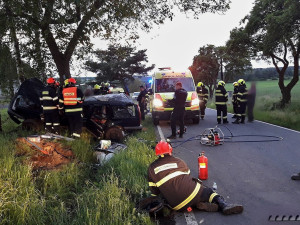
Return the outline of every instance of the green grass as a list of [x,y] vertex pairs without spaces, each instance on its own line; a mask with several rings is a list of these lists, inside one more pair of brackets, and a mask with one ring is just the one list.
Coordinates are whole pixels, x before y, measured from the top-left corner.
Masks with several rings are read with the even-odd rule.
[[[9,120],[3,124],[3,132],[0,136],[0,224],[123,224],[152,224],[148,215],[138,213],[135,209],[135,204],[142,198],[149,195],[147,177],[146,179],[148,165],[156,158],[152,146],[156,140],[153,126],[150,119],[143,124],[148,129],[129,136],[126,140],[127,150],[119,153],[103,166],[97,169],[93,166],[95,162],[95,157],[92,149],[95,144],[86,134],[83,139],[72,142],[71,146],[76,156],[74,161],[59,170],[43,171],[33,174],[30,165],[25,163],[28,159],[29,155],[15,156],[16,150],[15,139],[19,136],[24,136],[30,133],[21,131],[13,122]],[[6,120],[7,116],[6,112],[2,110],[2,121]]]
[[[300,131],[300,115],[299,117],[300,109],[300,83],[298,82],[292,91],[291,103],[283,109],[276,109],[273,105],[279,102],[281,97],[281,93],[278,85],[278,81],[273,80],[271,81],[257,81],[256,84],[257,92],[256,99],[256,103],[254,109],[254,115],[255,119],[263,121],[281,126]],[[227,91],[233,91],[233,85],[229,83],[225,86]],[[208,101],[208,107],[215,108],[214,99]],[[233,111],[230,106],[227,111],[231,112]],[[248,89],[251,85],[251,83],[247,83]],[[285,81],[286,85],[289,81]]]

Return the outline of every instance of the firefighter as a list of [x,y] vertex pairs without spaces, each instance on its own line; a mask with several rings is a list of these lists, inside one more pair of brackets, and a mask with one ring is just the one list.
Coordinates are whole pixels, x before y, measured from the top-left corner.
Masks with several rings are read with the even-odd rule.
[[109,91],[104,82],[101,82],[100,93],[101,95],[105,95],[108,94],[108,90]]
[[203,120],[205,115],[205,111],[208,98],[208,90],[202,82],[198,82],[197,87],[197,91],[199,100],[200,112],[202,121]]
[[144,120],[145,120],[145,113],[146,95],[147,93],[144,87],[145,86],[140,86],[140,92],[137,98],[138,104],[140,109],[141,115],[141,119]]
[[295,174],[291,176],[291,179],[294,180],[300,180],[300,172],[297,174]]
[[106,86],[107,93],[110,93],[110,88],[109,90],[110,86],[110,83],[106,82],[108,83],[105,83],[105,88]]
[[52,132],[58,134],[59,132],[59,128],[60,124],[59,120],[58,101],[58,97],[56,89],[56,83],[55,79],[51,77],[47,79],[47,86],[43,89],[41,98],[40,98],[44,116],[45,124],[45,128],[46,132]]
[[96,84],[95,84],[93,89],[94,95],[100,95],[100,85]]
[[[215,102],[217,110],[217,120],[218,124],[221,124],[221,117],[223,120],[223,124],[224,124],[228,123],[227,116],[227,108],[228,94],[225,88],[225,82],[221,80],[221,81],[218,82],[218,86],[215,92]],[[222,112],[222,117],[221,115]]]
[[171,115],[171,126],[172,134],[167,138],[172,139],[176,139],[176,123],[178,120],[180,128],[179,137],[181,138],[183,137],[184,129],[184,123],[185,109],[185,105],[187,96],[187,92],[186,90],[182,88],[182,84],[181,82],[177,82],[175,86],[175,90],[174,97],[171,101],[170,99],[172,105],[174,105],[174,108]]
[[150,165],[148,169],[148,178],[150,190],[153,196],[161,194],[173,210],[179,211],[183,211],[190,207],[195,207],[201,210],[209,212],[214,212],[219,210],[226,215],[240,213],[243,211],[243,206],[235,204],[229,204],[225,202],[224,198],[215,192],[210,188],[204,186],[200,180],[195,178],[192,178],[190,174],[190,170],[184,161],[178,158],[172,156],[172,148],[170,144],[164,141],[160,141],[155,148],[155,154],[160,157]]
[[234,114],[232,117],[233,118],[237,118],[237,113],[238,107],[237,100],[238,86],[239,86],[238,82],[235,82],[233,83],[234,89],[232,97],[233,110]]
[[236,124],[242,123],[243,125],[245,122],[245,117],[247,102],[247,93],[246,84],[244,80],[243,79],[239,79],[238,82],[239,86],[238,87],[237,99],[238,111],[236,120],[233,122],[231,123]]
[[82,131],[82,105],[84,98],[84,96],[82,92],[79,88],[75,87],[76,81],[74,78],[70,78],[69,80],[68,78],[68,87],[64,88],[62,94],[59,99],[60,106],[60,110],[64,109],[65,114],[68,120],[70,132],[71,136],[79,139]]

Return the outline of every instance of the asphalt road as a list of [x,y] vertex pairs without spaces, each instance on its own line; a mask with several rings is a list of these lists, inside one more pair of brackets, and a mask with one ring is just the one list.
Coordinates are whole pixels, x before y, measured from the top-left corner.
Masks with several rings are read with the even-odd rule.
[[[229,119],[230,123],[226,127],[219,126],[226,136],[231,135],[228,129],[235,135],[262,135],[279,136],[283,138],[283,141],[263,142],[274,138],[250,136],[238,137],[226,140],[229,141],[263,141],[261,142],[226,142],[222,145],[218,146],[207,146],[201,145],[199,140],[189,141],[173,149],[174,155],[182,159],[189,165],[192,176],[197,177],[198,175],[197,157],[203,150],[208,158],[208,171],[209,175],[208,179],[203,182],[205,186],[212,186],[213,182],[217,183],[217,192],[225,197],[226,200],[231,203],[238,203],[244,205],[244,213],[237,215],[225,216],[218,212],[213,213],[201,212],[194,209],[192,214],[184,213],[176,213],[175,219],[177,224],[202,224],[227,225],[225,224],[235,225],[239,224],[244,225],[285,224],[300,224],[300,181],[291,181],[290,176],[296,172],[300,172],[300,132],[294,131],[257,121],[250,123],[236,125],[231,123],[231,114],[229,114]],[[205,119],[200,121],[200,124],[195,125],[191,123],[186,122],[187,132],[182,140],[178,138],[174,141],[182,141],[200,134],[207,128],[216,127],[216,111],[211,109],[207,109]],[[165,137],[171,135],[170,125],[166,122],[160,122],[161,129]],[[281,222],[273,221],[277,215],[277,221],[285,215],[287,219],[291,216],[295,217],[298,215],[299,221],[285,221]],[[178,142],[172,144],[175,146],[182,143]]]

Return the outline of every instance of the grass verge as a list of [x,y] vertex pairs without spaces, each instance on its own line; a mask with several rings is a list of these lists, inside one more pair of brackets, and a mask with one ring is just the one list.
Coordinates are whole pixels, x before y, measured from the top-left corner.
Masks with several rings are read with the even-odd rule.
[[[27,162],[28,155],[16,156],[16,150],[15,139],[19,136],[25,136],[29,134],[21,131],[12,121],[8,121],[3,124],[3,131],[0,136],[0,224],[7,224],[129,224],[152,224],[148,215],[138,213],[135,209],[135,205],[138,200],[148,195],[147,169],[149,164],[156,158],[152,148],[156,139],[154,129],[150,119],[143,124],[146,129],[141,132],[137,132],[126,139],[127,150],[121,152],[100,168],[94,168],[95,159],[92,148],[96,144],[87,136],[82,140],[72,142],[72,148],[76,156],[75,160],[59,170],[43,171],[33,174],[30,166]],[[7,117],[6,112],[2,110],[2,118],[4,122]]]

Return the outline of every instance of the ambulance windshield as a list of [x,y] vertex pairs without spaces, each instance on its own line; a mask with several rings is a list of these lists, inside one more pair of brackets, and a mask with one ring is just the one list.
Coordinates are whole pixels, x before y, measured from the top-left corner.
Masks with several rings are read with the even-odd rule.
[[155,89],[156,93],[173,92],[175,92],[175,86],[177,82],[181,82],[182,84],[183,89],[184,89],[189,92],[190,91],[195,91],[195,86],[192,78],[189,77],[185,78],[179,77],[181,78],[172,78],[156,79],[155,82]]

